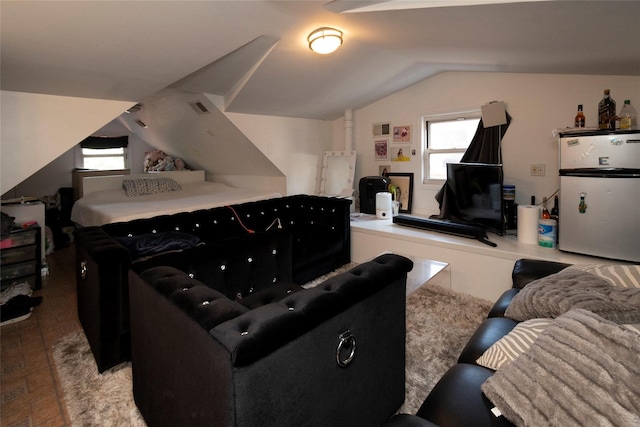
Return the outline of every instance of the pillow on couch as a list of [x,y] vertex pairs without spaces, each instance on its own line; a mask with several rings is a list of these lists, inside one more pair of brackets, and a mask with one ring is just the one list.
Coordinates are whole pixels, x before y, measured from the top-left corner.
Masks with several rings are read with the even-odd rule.
[[568,267],[568,268],[593,274],[605,280],[614,286],[631,287],[640,288],[640,265],[617,265],[595,264],[576,264]]
[[514,360],[521,354],[528,350],[536,339],[554,319],[543,318],[541,319],[531,319],[517,324],[514,329],[495,343],[484,352],[481,357],[476,360],[476,363],[493,370],[497,370]]
[[638,355],[640,351],[640,335],[632,329],[613,323],[585,310],[578,309],[570,311],[554,320],[531,346],[529,350],[491,376],[480,388],[508,420],[517,425],[547,425],[570,426],[595,425],[616,425],[623,426],[640,425],[640,382],[638,366]]
[[[552,323],[554,319],[544,318],[542,319],[531,319],[517,324],[511,332],[496,342],[483,353],[481,357],[476,360],[477,364],[496,371],[509,363],[528,350],[541,333]],[[640,335],[640,324],[622,324],[619,325]]]
[[580,308],[588,310],[617,323],[640,323],[640,288],[630,287],[613,286],[606,280],[591,273],[575,269],[567,268],[559,272],[534,281],[525,286],[513,299],[505,312],[505,317],[518,321],[523,321],[536,318],[555,318],[574,308]]

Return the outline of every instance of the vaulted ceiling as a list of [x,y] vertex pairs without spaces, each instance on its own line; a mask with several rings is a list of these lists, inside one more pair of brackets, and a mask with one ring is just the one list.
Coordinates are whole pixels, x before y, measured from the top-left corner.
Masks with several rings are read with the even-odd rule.
[[[189,92],[222,95],[226,110],[232,112],[334,120],[346,110],[359,108],[439,72],[453,70],[614,75],[640,75],[640,1],[540,1],[518,0],[378,1],[67,1],[1,1],[1,90],[140,102],[168,87]],[[310,52],[305,37],[317,27],[331,26],[344,31],[344,45],[335,53],[324,56]],[[550,87],[550,103],[556,89]]]

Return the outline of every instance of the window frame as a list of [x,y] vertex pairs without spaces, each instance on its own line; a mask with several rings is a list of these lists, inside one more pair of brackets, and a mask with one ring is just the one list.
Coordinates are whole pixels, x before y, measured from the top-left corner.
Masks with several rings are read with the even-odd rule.
[[[101,137],[91,136],[76,145],[76,164],[83,169],[110,170],[129,169],[128,142],[128,136],[114,137]],[[85,162],[86,159],[95,159],[100,157],[118,158],[122,158],[122,166],[114,167],[110,167],[102,169],[88,167]],[[106,153],[100,154],[100,150],[108,150],[111,149],[121,149],[123,153]],[[85,155],[84,148],[96,151]]]
[[[114,167],[110,167],[103,169],[97,169],[99,170],[113,170],[124,169],[128,168],[128,162],[127,147],[119,147],[122,149],[122,153],[110,153],[106,154],[95,153],[87,154],[84,152],[85,148],[80,147],[81,167],[84,169],[96,169],[88,167],[85,162],[87,159],[106,158],[122,158],[122,166]],[[98,151],[105,150],[113,150],[114,148],[109,149],[87,149],[90,150]]]
[[481,119],[481,109],[474,109],[438,114],[431,114],[422,116],[422,155],[423,177],[423,184],[441,184],[445,182],[447,178],[430,178],[429,162],[431,154],[459,153],[464,154],[468,148],[471,138],[465,148],[449,148],[445,149],[437,148],[430,148],[429,139],[430,135],[429,130],[430,123],[447,122],[462,120],[477,120]]

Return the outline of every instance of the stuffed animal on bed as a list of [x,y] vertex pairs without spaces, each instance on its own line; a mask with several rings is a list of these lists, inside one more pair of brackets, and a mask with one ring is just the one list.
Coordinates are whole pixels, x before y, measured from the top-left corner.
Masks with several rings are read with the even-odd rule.
[[154,150],[146,153],[144,160],[144,172],[154,171],[156,166],[160,160],[164,158],[167,155],[163,151],[159,150]]
[[153,151],[147,152],[144,161],[144,172],[163,171],[184,170],[186,167],[184,161],[178,158],[174,158],[159,150],[155,150]]

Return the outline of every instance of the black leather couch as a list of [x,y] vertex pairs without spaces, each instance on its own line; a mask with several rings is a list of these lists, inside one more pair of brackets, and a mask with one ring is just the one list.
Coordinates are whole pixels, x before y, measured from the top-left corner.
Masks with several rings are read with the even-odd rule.
[[[152,267],[138,273],[130,269],[129,288],[130,296],[133,387],[135,401],[148,426],[376,426],[391,417],[404,401],[405,367],[405,318],[406,278],[413,262],[398,255],[386,254],[327,280],[312,288],[304,289],[289,281],[286,259],[288,239],[286,231],[253,234],[228,240],[239,249],[230,256],[211,245],[186,250],[187,257],[167,259],[173,265]],[[252,269],[258,257],[270,273],[248,277],[252,287],[248,290],[245,271]]]
[[495,303],[487,317],[474,333],[462,351],[458,359],[458,363],[448,370],[433,388],[415,415],[401,414],[396,415],[383,425],[383,427],[466,427],[471,426],[480,427],[513,426],[505,417],[495,417],[491,411],[494,405],[483,395],[480,386],[495,372],[477,364],[476,360],[492,345],[508,333],[516,326],[517,322],[503,317],[506,309],[513,298],[523,287],[534,280],[557,272],[569,266],[569,264],[529,259],[520,259],[515,263],[512,275],[513,287],[505,292]]
[[306,195],[290,196],[229,206],[103,225],[99,227],[79,228],[75,233],[78,316],[89,342],[100,372],[130,359],[130,344],[128,282],[129,269],[146,257],[133,251],[136,245],[127,244],[131,240],[141,239],[150,236],[162,236],[174,233],[167,240],[174,240],[175,234],[194,238],[201,244],[211,245],[255,232],[278,229],[290,232],[291,246],[291,281],[296,284],[302,284],[350,262],[350,223],[349,214],[351,201],[347,199]]

